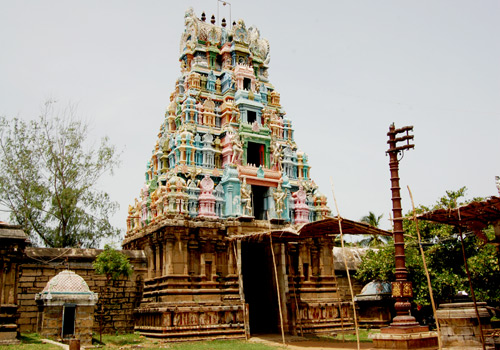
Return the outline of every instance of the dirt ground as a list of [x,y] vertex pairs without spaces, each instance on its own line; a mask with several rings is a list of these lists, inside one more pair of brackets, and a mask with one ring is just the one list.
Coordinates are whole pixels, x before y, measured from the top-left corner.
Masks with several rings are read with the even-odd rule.
[[[263,343],[270,345],[287,349],[300,350],[324,350],[347,349],[357,349],[357,345],[356,342],[347,342],[324,340],[311,339],[295,336],[286,336],[285,339],[286,346],[283,345],[281,336],[277,335],[266,335],[264,336],[257,336],[251,337],[249,341]],[[360,343],[360,349],[374,349],[373,344],[371,343]]]

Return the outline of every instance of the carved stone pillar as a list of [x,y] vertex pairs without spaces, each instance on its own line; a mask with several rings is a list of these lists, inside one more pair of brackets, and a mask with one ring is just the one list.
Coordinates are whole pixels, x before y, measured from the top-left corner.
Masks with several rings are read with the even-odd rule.
[[182,254],[183,270],[183,274],[186,275],[188,275],[188,238],[189,237],[185,236],[183,237],[182,237],[180,242],[181,246]]
[[161,264],[162,256],[162,246],[158,239],[156,239],[154,240],[155,248],[155,277],[159,277],[161,276],[161,272],[162,262]]
[[235,253],[236,249],[234,249],[235,247],[235,242],[232,242],[227,245],[228,265],[228,275],[235,275],[237,274],[236,267],[236,258]]
[[176,240],[174,235],[167,235],[166,240],[166,268],[166,275],[172,275],[174,271],[173,266],[173,253],[174,247]]

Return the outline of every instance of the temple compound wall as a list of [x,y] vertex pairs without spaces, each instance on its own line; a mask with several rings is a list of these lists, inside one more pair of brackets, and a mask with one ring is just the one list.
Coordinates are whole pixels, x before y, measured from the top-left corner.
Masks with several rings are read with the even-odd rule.
[[50,248],[26,248],[26,256],[20,267],[20,276],[18,288],[19,311],[19,326],[21,332],[38,332],[40,317],[40,311],[35,300],[36,294],[42,292],[48,281],[62,271],[68,269],[73,271],[82,277],[88,285],[91,291],[98,294],[98,301],[94,312],[93,332],[98,333],[102,322],[102,333],[131,333],[134,329],[133,313],[141,299],[143,282],[147,269],[144,253],[139,251],[122,251],[129,259],[134,268],[132,276],[113,281],[111,285],[106,285],[106,277],[102,275],[96,275],[92,263],[102,250],[96,249]]

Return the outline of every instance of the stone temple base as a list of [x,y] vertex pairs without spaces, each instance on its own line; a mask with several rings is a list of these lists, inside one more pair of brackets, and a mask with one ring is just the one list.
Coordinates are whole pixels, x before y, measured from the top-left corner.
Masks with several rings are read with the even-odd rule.
[[[482,350],[483,348],[481,340],[479,324],[473,302],[456,302],[458,303],[441,304],[437,311],[437,315],[441,329],[443,349],[459,349]],[[486,302],[477,303],[479,315],[481,320],[483,331],[491,329],[490,318],[491,316],[486,308]],[[494,348],[494,344],[486,344],[486,349]],[[488,342],[493,343],[493,339],[484,339]]]
[[1,332],[0,335],[0,345],[11,345],[20,344],[20,342],[17,338],[17,332],[15,331],[11,332]]
[[19,344],[20,342],[17,338],[18,333],[17,330],[17,325],[14,323],[10,324],[6,324],[0,325],[0,345],[4,345]]
[[389,327],[381,329],[381,333],[373,335],[373,343],[375,348],[382,349],[438,349],[438,343],[437,332],[431,331],[430,332],[426,326],[413,326],[409,327]]

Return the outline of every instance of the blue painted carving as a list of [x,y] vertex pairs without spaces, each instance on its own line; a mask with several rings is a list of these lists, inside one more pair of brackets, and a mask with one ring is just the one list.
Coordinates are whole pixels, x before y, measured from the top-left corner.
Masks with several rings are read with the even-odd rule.
[[185,115],[185,121],[195,123],[198,119],[198,112],[196,108],[196,100],[193,96],[189,95],[184,102],[182,106],[183,106],[183,111]]
[[261,84],[260,87],[260,102],[267,106],[268,102],[268,91],[267,87],[263,84]]
[[262,165],[260,165],[257,171],[257,177],[259,178],[263,178],[265,177],[265,173],[262,167]]
[[228,89],[232,88],[232,74],[229,72],[225,72],[222,77],[221,82],[221,87],[222,93],[225,93]]
[[195,155],[195,165],[201,167],[203,163],[203,158],[202,149],[203,145],[201,141],[201,138],[199,134],[196,134],[195,138],[194,139],[194,146],[196,150]]
[[216,77],[213,71],[211,70],[208,75],[207,78],[207,90],[211,92],[215,92],[216,90],[215,84],[216,80]]
[[225,200],[224,195],[224,191],[223,186],[219,183],[215,188],[213,192],[214,196],[216,197],[215,208],[215,213],[217,217],[222,218],[224,214]]
[[225,205],[223,218],[240,216],[241,214],[240,201],[241,203],[240,192],[240,181],[238,178],[238,172],[237,167],[229,164],[226,164],[221,182],[224,192],[224,199]]

